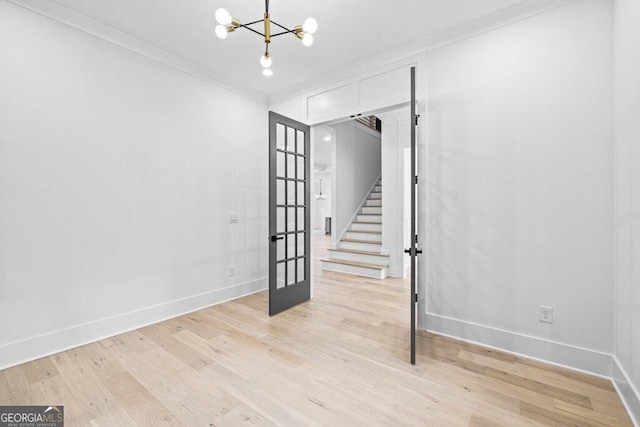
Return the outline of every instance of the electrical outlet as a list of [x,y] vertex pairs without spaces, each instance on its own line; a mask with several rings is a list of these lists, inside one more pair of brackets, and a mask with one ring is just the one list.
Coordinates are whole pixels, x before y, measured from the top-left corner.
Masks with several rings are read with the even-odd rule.
[[549,323],[553,323],[553,308],[548,306],[539,306],[539,320],[540,322]]
[[229,276],[231,276],[231,277],[236,275],[236,267],[235,265],[231,265],[229,268]]
[[229,219],[230,218],[229,222],[232,223],[238,223],[238,214],[236,213],[230,213]]

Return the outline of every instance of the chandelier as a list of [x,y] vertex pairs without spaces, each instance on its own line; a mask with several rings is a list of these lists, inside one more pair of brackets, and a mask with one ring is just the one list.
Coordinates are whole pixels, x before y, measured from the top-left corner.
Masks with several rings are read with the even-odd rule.
[[320,193],[316,195],[316,199],[319,200],[325,200],[327,196],[322,193],[322,179],[319,180],[320,184]]
[[[268,76],[274,75],[271,69],[272,61],[269,51],[269,46],[271,42],[271,38],[287,34],[292,34],[302,41],[303,45],[307,46],[311,46],[314,40],[313,35],[316,31],[318,26],[317,21],[313,18],[307,18],[303,24],[290,29],[271,20],[269,13],[269,0],[265,0],[265,10],[263,19],[243,24],[237,19],[231,16],[229,12],[223,8],[216,9],[215,17],[218,24],[215,29],[215,33],[219,38],[224,39],[231,33],[240,28],[244,28],[263,37],[265,44],[265,51],[260,59],[260,63],[263,68],[263,75]],[[264,33],[250,27],[263,22]],[[271,34],[271,24],[283,30],[275,34]]]

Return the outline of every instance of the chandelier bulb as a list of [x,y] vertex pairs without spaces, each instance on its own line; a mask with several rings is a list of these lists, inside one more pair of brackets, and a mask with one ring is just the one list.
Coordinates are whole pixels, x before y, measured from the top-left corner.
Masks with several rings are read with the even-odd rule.
[[217,25],[215,29],[215,34],[216,34],[218,38],[223,39],[227,38],[227,37],[229,33],[227,29],[224,25]]
[[272,59],[269,54],[265,52],[261,57],[260,59],[260,63],[263,68],[267,69],[271,67],[272,63]]
[[313,35],[309,33],[305,33],[303,36],[302,41],[303,45],[308,47],[312,45],[314,41]]
[[227,26],[231,24],[232,22],[232,18],[230,14],[226,9],[222,8],[218,8],[215,13],[215,17],[217,22],[221,25],[223,26]]
[[313,18],[312,19],[311,17],[306,19],[302,27],[303,27],[303,31],[310,34],[314,34],[317,31],[318,25],[317,21]]

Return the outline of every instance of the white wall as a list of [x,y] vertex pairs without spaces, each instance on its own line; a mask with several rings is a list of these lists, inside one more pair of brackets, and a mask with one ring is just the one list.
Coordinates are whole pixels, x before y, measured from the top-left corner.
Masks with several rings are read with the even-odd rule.
[[335,129],[335,158],[332,163],[334,170],[332,186],[333,195],[332,204],[332,236],[333,244],[337,242],[379,176],[381,172],[381,144],[379,136],[374,136],[364,130],[364,126],[351,121],[331,126]]
[[[612,197],[613,172],[612,145],[612,4],[605,0],[589,0],[578,2],[428,53],[427,66],[427,187],[421,191],[426,195],[428,232],[427,325],[429,329],[605,375],[609,374],[613,324]],[[553,306],[554,324],[538,322],[538,305]]]
[[403,171],[401,145],[399,139],[399,127],[398,120],[390,113],[380,116],[382,123],[381,139],[382,151],[381,161],[382,167],[383,194],[382,217],[382,245],[381,252],[388,255],[388,274],[393,277],[404,277],[403,260],[404,256],[403,247],[402,223],[403,213],[403,192],[398,190],[402,187],[402,175]]
[[410,195],[406,194],[405,187],[410,188],[408,184],[410,177],[410,164],[405,164],[405,148],[410,145],[410,113],[408,108],[402,109],[384,113],[378,115],[382,122],[381,142],[382,146],[382,159],[383,202],[382,209],[383,220],[382,229],[382,253],[389,254],[389,275],[395,277],[405,277],[405,261],[408,261],[408,256],[404,254],[404,249],[409,247],[410,223],[406,218],[411,215],[406,203],[410,203]]
[[286,99],[276,103],[269,105],[269,110],[285,116],[302,123],[308,124],[306,109],[306,99],[300,96]]
[[[267,282],[267,107],[123,48],[7,2],[0,2],[0,325],[0,368],[264,288]],[[239,224],[227,223],[230,211],[239,214]],[[231,263],[238,269],[235,277],[227,276]]]
[[615,311],[615,344],[614,355],[618,362],[613,376],[618,386],[637,422],[640,423],[640,339],[640,124],[640,52],[637,45],[640,38],[640,2],[633,0],[616,0],[614,4],[615,118],[615,244],[616,290]]

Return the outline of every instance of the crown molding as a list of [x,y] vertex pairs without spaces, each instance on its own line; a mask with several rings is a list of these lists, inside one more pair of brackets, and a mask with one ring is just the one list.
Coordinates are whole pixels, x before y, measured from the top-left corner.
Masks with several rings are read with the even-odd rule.
[[249,88],[242,84],[222,76],[206,68],[152,45],[48,0],[6,0],[9,2],[125,48],[190,75],[242,96],[246,97],[266,105],[272,105],[307,93],[312,90],[364,73],[396,63],[417,62],[416,58],[425,53],[527,19],[574,2],[579,0],[524,0],[517,4],[472,21],[416,40],[410,43],[316,77],[270,96]]
[[122,32],[79,13],[54,3],[48,0],[7,0],[8,2],[102,39],[144,56],[229,91],[266,105],[269,99],[265,94],[252,90],[241,84],[221,76],[206,68]]
[[434,50],[522,21],[578,1],[579,0],[524,0],[517,4],[477,19],[443,31],[417,39],[412,42],[338,69],[315,78],[310,79],[300,84],[274,94],[268,97],[268,104],[272,105],[295,97],[304,95],[330,85],[338,81],[347,80],[361,74],[393,64],[417,62],[419,57],[429,51]]

